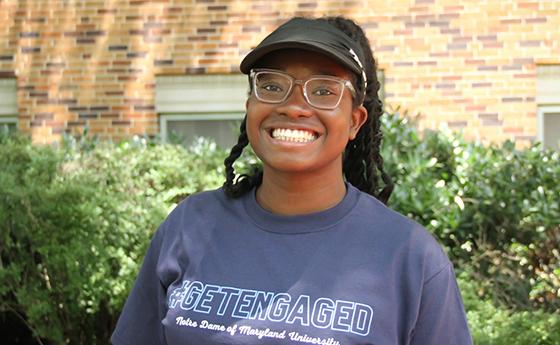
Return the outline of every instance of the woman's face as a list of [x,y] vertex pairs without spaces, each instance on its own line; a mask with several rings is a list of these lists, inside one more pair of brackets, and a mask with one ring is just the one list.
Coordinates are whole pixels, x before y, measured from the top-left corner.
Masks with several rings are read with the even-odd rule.
[[[247,101],[247,121],[246,128],[250,144],[257,155],[263,161],[265,174],[273,172],[286,173],[315,173],[321,177],[325,172],[342,175],[342,154],[348,141],[354,139],[359,129],[367,117],[367,112],[363,106],[353,108],[353,101],[350,91],[345,87],[340,102],[336,108],[331,110],[319,109],[311,106],[306,102],[301,85],[295,84],[291,93],[284,102],[276,104],[265,103],[258,100],[253,91]],[[291,49],[270,53],[259,62],[260,67],[282,71],[299,80],[305,80],[314,75],[326,75],[352,81],[351,73],[335,61],[323,55],[303,50]]]

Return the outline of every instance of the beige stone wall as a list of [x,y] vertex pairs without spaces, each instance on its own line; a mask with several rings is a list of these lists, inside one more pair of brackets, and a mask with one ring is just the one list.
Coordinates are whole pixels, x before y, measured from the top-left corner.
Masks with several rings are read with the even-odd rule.
[[520,1],[493,0],[479,1],[439,0],[304,1],[136,0],[0,0],[0,78],[17,78],[19,118],[19,129],[32,135],[35,142],[47,143],[58,140],[64,132],[80,135],[85,127],[102,138],[118,140],[136,134],[158,134],[158,123],[154,105],[155,76],[212,73],[238,73],[239,60],[272,29],[292,15],[316,16],[342,14],[353,18],[365,28],[386,79],[386,103],[393,107],[400,106],[419,116],[421,128],[437,128],[442,124],[464,131],[468,138],[484,141],[500,141],[512,139],[523,145],[534,139],[537,131],[536,68],[538,64],[560,64],[560,1]]

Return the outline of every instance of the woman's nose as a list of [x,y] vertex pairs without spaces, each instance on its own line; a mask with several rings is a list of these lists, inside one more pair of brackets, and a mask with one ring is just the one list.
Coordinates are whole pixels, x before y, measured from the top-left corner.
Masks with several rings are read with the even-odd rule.
[[311,116],[313,112],[313,108],[309,105],[305,98],[303,89],[303,85],[296,84],[291,91],[291,93],[288,97],[283,103],[279,105],[278,110],[279,112],[291,117],[307,117]]

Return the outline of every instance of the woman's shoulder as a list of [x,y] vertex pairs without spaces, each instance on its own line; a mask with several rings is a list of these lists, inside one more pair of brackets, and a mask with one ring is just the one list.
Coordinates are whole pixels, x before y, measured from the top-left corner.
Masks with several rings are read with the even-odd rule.
[[369,194],[358,190],[352,186],[356,193],[359,193],[359,200],[354,211],[360,214],[360,218],[366,222],[370,222],[382,227],[389,226],[397,231],[402,231],[408,233],[412,231],[426,232],[422,225],[410,217],[404,215]]
[[200,191],[190,194],[173,207],[160,227],[166,229],[174,229],[181,228],[186,224],[192,224],[193,222],[210,221],[220,216],[226,208],[230,207],[231,202],[220,187],[219,189]]
[[369,233],[369,237],[374,241],[383,243],[387,251],[391,251],[393,254],[404,255],[413,261],[420,260],[432,267],[433,270],[437,270],[449,265],[449,259],[443,247],[437,238],[422,225],[410,217],[404,215],[384,204],[372,196],[361,191],[360,199],[355,211],[357,222],[361,223],[361,228]]
[[170,216],[174,215],[175,213],[194,212],[192,211],[200,212],[205,210],[209,211],[224,207],[224,205],[228,204],[234,200],[227,197],[222,188],[216,188],[218,189],[200,191],[190,194],[177,204],[175,208],[171,211]]

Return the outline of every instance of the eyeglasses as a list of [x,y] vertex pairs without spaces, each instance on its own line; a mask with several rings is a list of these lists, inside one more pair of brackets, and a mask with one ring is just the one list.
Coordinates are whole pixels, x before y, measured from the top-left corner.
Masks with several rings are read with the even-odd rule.
[[304,98],[310,106],[321,109],[335,109],[339,104],[342,98],[345,86],[349,89],[355,99],[356,92],[351,82],[347,80],[329,76],[316,75],[304,80],[298,80],[286,73],[281,71],[269,69],[252,69],[250,73],[250,77],[254,94],[259,101],[266,103],[282,103],[290,96],[295,83],[302,86]]

